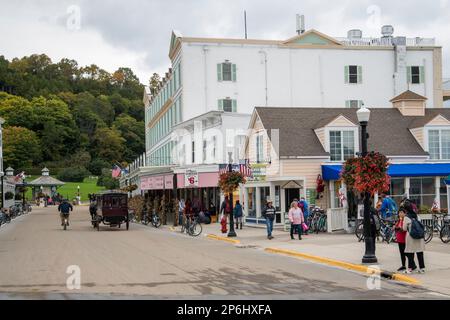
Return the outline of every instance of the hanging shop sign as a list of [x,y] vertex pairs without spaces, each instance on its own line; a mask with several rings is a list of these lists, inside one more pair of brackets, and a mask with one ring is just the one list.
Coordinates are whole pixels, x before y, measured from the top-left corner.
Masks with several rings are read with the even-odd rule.
[[266,177],[267,173],[266,173],[268,165],[265,163],[263,164],[251,164],[252,177],[248,177],[247,180],[248,181],[258,181],[262,182],[266,181]]
[[185,177],[185,186],[186,188],[193,187],[198,187],[199,185],[199,181],[198,172],[195,170],[186,170]]

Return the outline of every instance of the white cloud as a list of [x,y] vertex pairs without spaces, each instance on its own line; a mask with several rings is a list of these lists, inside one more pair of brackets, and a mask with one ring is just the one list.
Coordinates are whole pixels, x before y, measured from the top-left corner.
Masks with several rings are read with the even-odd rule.
[[[333,36],[345,36],[348,30],[356,28],[363,30],[364,36],[380,36],[379,24],[393,24],[396,34],[411,37],[434,37],[443,48],[444,76],[450,78],[450,39],[447,34],[450,29],[450,7],[449,0],[424,1],[420,0],[399,1],[381,0],[308,1],[284,0],[244,0],[238,1],[216,0],[212,1],[202,0],[181,1],[177,0],[129,0],[125,2],[121,0],[64,0],[60,1],[40,0],[28,0],[16,1],[0,0],[0,29],[4,30],[0,44],[0,53],[9,58],[37,53],[45,53],[55,60],[65,57],[76,59],[81,65],[94,63],[111,72],[121,66],[132,68],[144,84],[153,72],[165,73],[169,65],[168,53],[171,30],[178,29],[186,36],[227,37],[244,37],[243,11],[247,9],[249,38],[286,39],[295,34],[295,13],[305,14],[307,28],[313,28]],[[80,30],[72,32],[66,28],[68,15],[66,10],[72,5],[80,6],[81,14]]]

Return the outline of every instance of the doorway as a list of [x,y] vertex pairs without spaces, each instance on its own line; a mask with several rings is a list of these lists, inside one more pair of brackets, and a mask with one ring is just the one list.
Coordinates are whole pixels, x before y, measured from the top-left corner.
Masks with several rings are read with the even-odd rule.
[[290,209],[291,203],[292,203],[294,199],[300,199],[300,189],[298,188],[288,188],[290,189],[285,189],[285,206],[286,204],[285,212],[288,212]]

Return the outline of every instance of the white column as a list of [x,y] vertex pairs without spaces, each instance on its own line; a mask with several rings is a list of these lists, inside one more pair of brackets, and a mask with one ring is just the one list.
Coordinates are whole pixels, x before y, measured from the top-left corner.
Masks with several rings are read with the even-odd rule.
[[335,204],[334,200],[335,192],[334,181],[329,181],[330,200],[330,208],[333,209],[335,208]]
[[[257,219],[261,217],[262,208],[261,207],[261,192],[260,187],[255,187],[256,205],[256,217]],[[258,224],[258,219],[257,222]]]
[[249,197],[248,188],[244,186],[243,188],[244,192],[244,210],[246,215],[248,216],[249,212],[249,199],[248,201]]
[[273,201],[273,204],[276,208],[276,199],[275,184],[276,183],[272,182],[270,184],[270,192],[269,196],[272,201]]
[[450,185],[447,185],[447,208],[450,208]]
[[281,188],[280,191],[280,208],[283,215],[284,216],[286,205],[285,193],[285,189]]
[[405,179],[404,185],[406,196],[409,200],[410,196],[410,179],[411,178],[407,177]]
[[435,177],[435,199],[437,203],[439,209],[441,208],[440,201],[440,177],[436,176],[438,177]]

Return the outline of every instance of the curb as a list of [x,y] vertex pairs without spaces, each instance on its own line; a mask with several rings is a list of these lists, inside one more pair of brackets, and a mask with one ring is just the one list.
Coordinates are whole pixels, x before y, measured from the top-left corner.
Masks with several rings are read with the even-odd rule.
[[210,239],[216,240],[223,241],[235,244],[240,244],[240,240],[231,239],[226,237],[222,237],[212,234],[207,234],[206,237]]
[[371,267],[346,262],[322,257],[302,253],[295,251],[283,249],[273,248],[267,248],[263,250],[270,253],[274,253],[286,255],[304,259],[320,263],[342,268],[367,274],[371,275],[374,274],[378,274],[382,277],[388,279],[406,283],[414,285],[418,285],[421,283],[417,279],[404,275],[385,271]]

